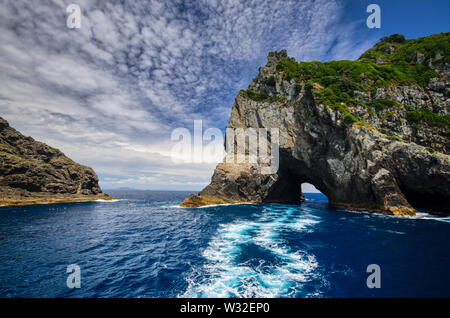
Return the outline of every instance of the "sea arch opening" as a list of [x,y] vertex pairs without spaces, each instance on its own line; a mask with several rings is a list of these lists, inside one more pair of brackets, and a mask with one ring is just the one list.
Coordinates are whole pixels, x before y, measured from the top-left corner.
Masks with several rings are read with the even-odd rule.
[[329,198],[327,194],[323,189],[327,187],[318,179],[319,182],[312,182],[310,178],[292,169],[287,169],[279,172],[278,179],[271,187],[269,194],[266,198],[265,202],[270,202],[292,204],[299,204],[305,200],[305,192],[307,197],[313,197],[315,196],[324,198],[325,196],[327,202],[329,202]]
[[301,184],[301,191],[305,198],[307,199],[316,197],[325,198],[327,198],[326,199],[328,203],[328,197],[322,192],[313,184],[306,182],[305,182]]

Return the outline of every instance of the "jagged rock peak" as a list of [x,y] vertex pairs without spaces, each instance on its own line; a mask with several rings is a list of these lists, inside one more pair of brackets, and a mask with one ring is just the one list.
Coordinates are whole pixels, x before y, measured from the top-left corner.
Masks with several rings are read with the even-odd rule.
[[275,71],[276,67],[280,61],[284,58],[288,57],[287,52],[286,50],[282,50],[280,51],[273,51],[269,52],[267,60],[268,60],[266,67],[271,69]]
[[0,129],[3,130],[5,128],[9,127],[9,123],[4,119],[0,117]]

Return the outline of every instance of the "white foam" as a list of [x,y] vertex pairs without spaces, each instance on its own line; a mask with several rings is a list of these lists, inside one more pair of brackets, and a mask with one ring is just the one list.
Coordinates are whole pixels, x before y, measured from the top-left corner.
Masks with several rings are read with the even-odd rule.
[[419,212],[414,216],[407,216],[407,218],[416,219],[433,220],[445,222],[450,222],[450,217],[441,217],[433,215],[428,213],[423,212]]
[[[314,277],[313,273],[318,264],[314,256],[302,251],[293,251],[279,235],[284,231],[290,230],[299,231],[306,231],[319,222],[318,218],[307,214],[296,215],[297,209],[284,206],[276,207],[272,206],[264,209],[260,217],[254,221],[241,220],[228,224],[222,224],[202,255],[206,258],[206,263],[201,269],[194,269],[193,273],[187,280],[189,285],[182,297],[285,297],[295,295],[301,288],[302,283]],[[276,264],[268,264],[262,259],[258,266],[252,265],[247,262],[237,263],[242,251],[242,247],[248,244],[254,244],[271,253],[277,260]]]
[[242,202],[238,203],[229,203],[215,204],[207,205],[196,207],[184,207],[180,205],[173,206],[178,208],[193,209],[203,209],[217,207],[235,206],[244,205],[253,205],[256,203],[246,202]]
[[[48,205],[52,204],[71,203],[76,203],[95,202],[115,202],[125,200],[123,199],[118,199],[110,200],[99,199],[95,200],[91,200],[93,201],[85,200],[79,200],[71,201],[63,202],[65,201],[47,202],[39,202],[31,204],[29,205]],[[2,205],[0,203],[0,207],[23,207],[28,205],[16,205],[18,206]]]
[[442,217],[431,214],[424,212],[417,212],[415,216],[407,215],[394,215],[375,213],[368,211],[359,211],[349,210],[339,209],[337,210],[348,212],[350,213],[363,214],[368,217],[373,216],[392,218],[403,219],[429,220],[433,220],[445,222],[450,222],[450,217]]
[[216,207],[231,206],[248,205],[252,205],[255,203],[247,203],[244,202],[240,203],[231,203],[215,204],[203,206],[197,207],[194,208],[201,209]]

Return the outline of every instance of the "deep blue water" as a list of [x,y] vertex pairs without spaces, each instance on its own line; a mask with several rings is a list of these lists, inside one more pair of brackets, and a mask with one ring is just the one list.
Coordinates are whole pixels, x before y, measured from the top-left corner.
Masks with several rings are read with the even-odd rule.
[[[125,199],[117,202],[99,202],[0,208],[0,297],[262,297],[450,297],[450,220],[420,214],[418,218],[400,218],[328,209],[326,197],[320,194],[307,194],[309,200],[299,206],[273,204],[261,205],[234,205],[192,209],[176,207],[188,192],[121,191],[110,193]],[[69,264],[78,264],[81,269],[81,289],[69,289],[66,285],[66,269]],[[368,264],[378,264],[381,269],[381,289],[369,289],[366,285]]]

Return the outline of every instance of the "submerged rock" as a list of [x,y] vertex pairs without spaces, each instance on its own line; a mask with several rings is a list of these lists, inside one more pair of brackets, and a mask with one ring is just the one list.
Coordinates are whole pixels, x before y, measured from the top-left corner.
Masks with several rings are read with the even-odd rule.
[[23,135],[11,127],[6,120],[0,117],[0,205],[20,205],[42,203],[53,203],[96,200],[100,199],[107,200],[115,199],[103,193],[98,184],[98,178],[93,169],[74,162],[60,151],[34,139]]
[[[260,202],[300,203],[301,199],[301,183],[311,183],[327,196],[331,207],[399,215],[414,215],[417,208],[429,208],[444,214],[450,213],[449,76],[450,72],[448,51],[450,40],[450,33],[444,33],[420,39],[388,42],[390,38],[386,38],[355,61],[313,62],[298,63],[283,51],[269,53],[267,66],[262,67],[247,89],[236,96],[227,128],[279,128],[280,159],[278,172],[268,175],[261,174],[260,164],[247,164],[222,163],[217,166],[210,184],[197,195],[187,198],[181,205],[193,207],[211,204],[212,198],[229,202]],[[377,64],[379,58],[383,59],[383,65]]]

